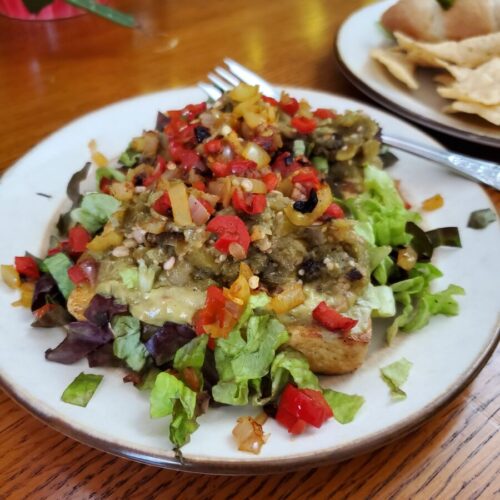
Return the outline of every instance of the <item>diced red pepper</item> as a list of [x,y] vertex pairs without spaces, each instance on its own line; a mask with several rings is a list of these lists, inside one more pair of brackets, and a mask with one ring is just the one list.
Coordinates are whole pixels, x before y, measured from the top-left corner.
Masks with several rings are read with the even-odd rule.
[[102,193],[109,194],[110,194],[110,188],[112,183],[112,179],[105,177],[103,177],[100,182],[99,185],[99,189]]
[[299,104],[297,100],[296,99],[285,94],[281,97],[279,104],[280,109],[282,110],[289,115],[292,116],[296,114],[299,108]]
[[291,153],[287,151],[277,156],[272,165],[273,170],[280,173],[283,179],[287,177],[294,172],[302,167],[302,165],[295,161]]
[[343,333],[348,333],[359,321],[345,316],[344,316],[326,304],[327,302],[321,301],[312,312],[313,318],[325,328],[333,332],[340,331]]
[[189,125],[184,125],[179,128],[175,136],[176,140],[184,144],[195,144],[195,130],[196,124],[191,124]]
[[15,257],[15,267],[17,272],[21,275],[26,278],[35,280],[39,278],[40,272],[38,266],[36,262],[33,258],[28,256],[22,257]]
[[317,170],[313,168],[307,167],[303,167],[300,171],[293,175],[292,180],[293,183],[300,184],[308,188],[318,189],[320,186],[320,181],[317,174]]
[[192,120],[196,118],[203,112],[207,109],[207,105],[206,101],[198,104],[189,104],[183,108],[182,113],[183,116],[187,117],[188,120]]
[[224,310],[226,300],[221,289],[214,285],[210,285],[207,289],[206,299],[204,308],[197,311],[194,317],[194,324],[195,330],[198,335],[205,334],[206,332],[204,328],[205,325],[213,324],[220,321],[220,312]]
[[69,268],[67,272],[69,277],[73,283],[77,285],[85,282],[88,281],[87,275],[85,273],[78,265],[73,265],[73,266]]
[[168,215],[168,214],[172,207],[170,198],[169,197],[168,193],[165,192],[153,203],[152,208],[159,214],[164,216]]
[[266,174],[262,177],[262,181],[265,183],[267,191],[269,192],[273,190],[277,187],[279,181],[278,176],[273,172],[269,172],[271,173]]
[[333,412],[321,392],[309,389],[300,389],[289,383],[285,388],[281,396],[276,417],[276,420],[287,428],[291,433],[300,434],[308,424],[318,428],[327,420],[333,416]]
[[301,134],[309,134],[313,132],[316,128],[317,124],[314,119],[301,116],[294,116],[291,121],[291,125]]
[[266,206],[266,196],[263,194],[243,193],[241,189],[238,188],[233,191],[232,202],[233,208],[237,211],[246,213],[250,215],[254,215],[259,214],[263,212]]
[[187,170],[189,170],[199,164],[201,160],[198,154],[194,150],[188,149],[183,146],[177,142],[171,142],[169,148],[170,146],[170,153],[174,162],[182,164],[180,165]]
[[238,216],[228,215],[218,215],[211,220],[206,227],[207,231],[217,234],[218,238],[214,246],[219,251],[226,254],[229,252],[229,247],[231,243],[236,243],[240,244],[246,254],[250,245],[250,236],[247,228],[243,221]]
[[337,219],[344,218],[345,214],[342,208],[342,207],[335,203],[332,203],[326,210],[323,215],[322,218],[330,218]]
[[154,170],[152,174],[147,177],[143,180],[143,185],[147,187],[157,181],[166,170],[166,164],[165,160],[162,156],[158,155],[157,158],[157,162]]
[[236,160],[231,160],[228,164],[231,173],[238,176],[247,176],[251,172],[257,170],[258,166],[254,161],[243,159],[234,159]]
[[325,119],[332,118],[332,119],[336,117],[336,114],[331,110],[324,108],[317,108],[313,113],[314,116],[322,120]]
[[202,181],[196,181],[192,183],[192,187],[198,190],[199,191],[206,192],[206,186],[204,182]]
[[278,106],[279,104],[279,102],[274,98],[263,95],[261,97],[262,101],[263,101],[274,106]]
[[59,246],[52,248],[48,250],[48,256],[52,256],[63,251],[63,249],[60,244]]
[[204,144],[204,150],[206,154],[215,154],[219,153],[222,149],[223,145],[223,143],[221,139],[213,139]]
[[84,227],[78,225],[69,229],[68,238],[68,245],[70,253],[78,254],[82,253],[86,250],[87,246],[91,239],[91,235],[89,233]]
[[48,312],[56,307],[55,304],[49,303],[48,303],[33,311],[35,318],[39,320],[40,319],[48,313]]
[[221,162],[216,161],[210,165],[209,166],[215,177],[225,177],[229,175],[231,173],[229,165]]

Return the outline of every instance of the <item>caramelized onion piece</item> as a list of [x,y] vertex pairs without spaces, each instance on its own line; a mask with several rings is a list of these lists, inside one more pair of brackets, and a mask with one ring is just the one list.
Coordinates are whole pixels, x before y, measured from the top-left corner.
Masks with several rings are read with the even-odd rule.
[[249,416],[238,417],[237,423],[232,432],[240,451],[244,451],[256,454],[259,454],[262,446],[266,441],[267,439],[264,435],[262,425],[253,418]]

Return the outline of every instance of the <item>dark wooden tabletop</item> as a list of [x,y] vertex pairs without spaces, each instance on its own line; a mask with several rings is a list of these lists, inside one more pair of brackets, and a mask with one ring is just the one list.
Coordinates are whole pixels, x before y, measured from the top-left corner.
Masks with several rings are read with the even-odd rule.
[[[113,4],[136,15],[142,29],[128,30],[89,15],[56,22],[22,22],[0,17],[0,170],[6,169],[41,139],[78,116],[115,101],[149,92],[194,84],[226,56],[230,56],[274,82],[329,91],[368,101],[343,78],[333,56],[334,37],[339,26],[349,14],[366,3],[360,0],[255,0],[251,2],[224,0],[176,2],[172,0],[114,0]],[[476,379],[457,397],[415,432],[374,452],[334,465],[281,475],[240,477],[204,476],[159,469],[134,463],[87,447],[52,430],[0,393],[0,498],[95,498],[310,498],[492,498],[500,496],[499,419],[500,355],[496,353]],[[498,151],[433,133],[434,137],[456,150],[498,161]],[[499,209],[500,194],[488,191]]]

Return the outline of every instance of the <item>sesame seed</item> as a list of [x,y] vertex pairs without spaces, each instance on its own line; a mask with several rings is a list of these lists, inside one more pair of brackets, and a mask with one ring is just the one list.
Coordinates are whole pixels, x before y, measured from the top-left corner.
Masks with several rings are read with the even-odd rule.
[[163,264],[163,268],[166,272],[167,271],[173,268],[175,264],[176,259],[172,256]]

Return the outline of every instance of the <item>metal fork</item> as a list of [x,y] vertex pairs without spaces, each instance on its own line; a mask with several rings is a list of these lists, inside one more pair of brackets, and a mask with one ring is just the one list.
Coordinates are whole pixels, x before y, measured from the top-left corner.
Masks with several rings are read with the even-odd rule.
[[[421,144],[405,138],[382,133],[382,140],[384,144],[443,165],[469,178],[479,181],[500,191],[500,165],[492,162],[483,161],[444,149],[440,149]],[[206,76],[211,83],[199,82],[197,86],[211,98],[215,100],[221,97],[223,93],[230,90],[242,82],[252,85],[258,85],[263,93],[268,96],[277,98],[278,94],[275,88],[258,75],[230,58],[224,58],[225,67],[219,66]]]

